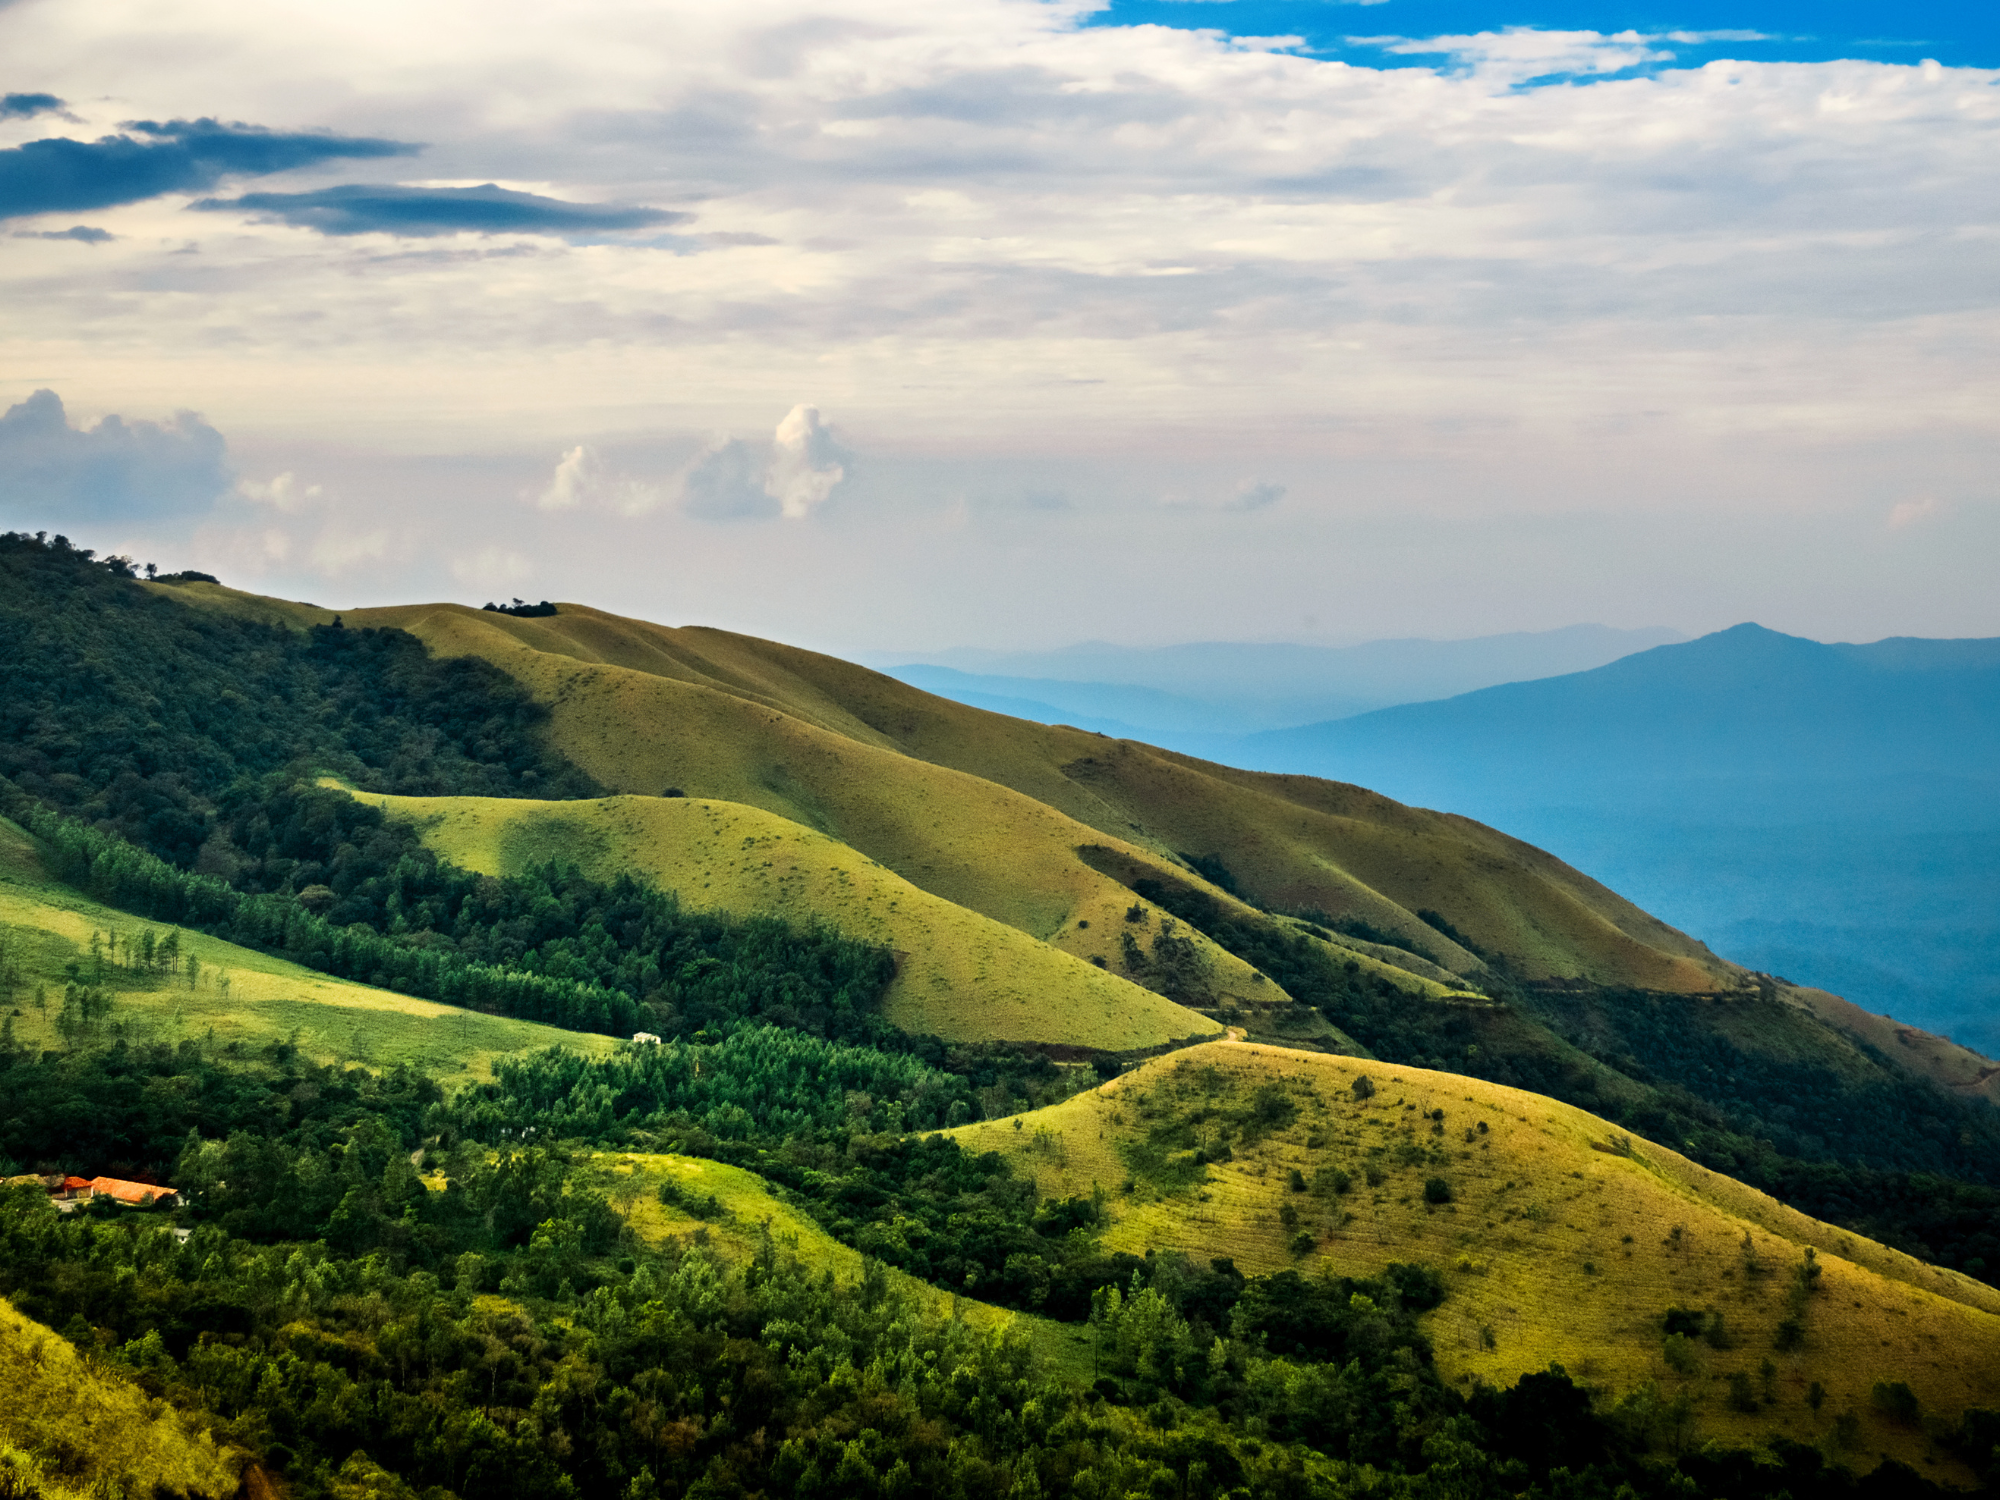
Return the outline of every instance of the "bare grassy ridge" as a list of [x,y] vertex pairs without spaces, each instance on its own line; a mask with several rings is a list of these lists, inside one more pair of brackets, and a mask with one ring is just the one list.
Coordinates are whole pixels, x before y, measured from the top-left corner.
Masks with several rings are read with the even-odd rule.
[[1411,808],[1339,783],[1243,772],[1065,727],[1036,725],[960,705],[830,657],[716,630],[664,628],[565,603],[556,617],[519,619],[439,604],[352,612],[349,623],[399,625],[445,655],[476,654],[515,676],[553,710],[556,744],[610,789],[653,795],[672,785],[692,795],[753,804],[842,839],[930,891],[1087,957],[1092,940],[1073,927],[1102,878],[1078,867],[1078,845],[1109,840],[1173,869],[1176,852],[1216,855],[1272,904],[1353,913],[1420,942],[1453,973],[1477,973],[1481,960],[1416,919],[1417,910],[1442,909],[1481,948],[1509,953],[1529,977],[1574,977],[1672,992],[1704,992],[1738,983],[1734,968],[1555,858],[1470,821]]
[[[11,1012],[17,1041],[35,1049],[64,1045],[57,1027],[69,963],[80,964],[86,983],[92,978],[91,938],[116,939],[121,952],[149,931],[159,937],[176,931],[183,959],[192,955],[202,966],[192,986],[183,971],[171,977],[108,964],[101,983],[114,1000],[107,1026],[124,1026],[134,1041],[204,1040],[257,1046],[289,1039],[315,1061],[418,1066],[446,1081],[456,1076],[486,1082],[497,1059],[559,1045],[593,1055],[606,1055],[616,1046],[611,1038],[474,1012],[340,980],[209,936],[109,909],[47,878],[26,832],[0,818],[0,939],[20,976],[3,1008]],[[45,1007],[34,1004],[36,988],[44,990]]]
[[[412,821],[438,856],[484,874],[507,876],[550,860],[576,864],[590,877],[607,881],[628,872],[676,893],[689,910],[778,917],[799,924],[822,920],[847,937],[888,947],[899,955],[885,1014],[898,1027],[955,1041],[1048,1042],[1125,1052],[1218,1033],[1216,1022],[998,922],[926,892],[847,845],[753,806],[695,798],[620,797],[566,803],[474,798],[408,798],[361,794],[395,818]],[[1122,921],[1120,906],[1104,922]]]
[[[970,1150],[999,1150],[1046,1195],[1108,1193],[1110,1250],[1180,1249],[1200,1261],[1228,1255],[1250,1275],[1287,1268],[1366,1277],[1393,1261],[1425,1263],[1446,1274],[1450,1296],[1426,1323],[1447,1380],[1505,1385],[1554,1361],[1614,1402],[1649,1382],[1694,1400],[1695,1435],[1741,1446],[1781,1437],[1830,1444],[1843,1413],[1858,1419],[1856,1446],[1835,1456],[1864,1469],[1885,1453],[1945,1480],[1965,1481],[1920,1426],[1896,1425],[1872,1405],[1876,1381],[1906,1381],[1930,1422],[1954,1422],[1967,1406],[2000,1407],[2000,1292],[1817,1221],[1584,1112],[1535,1095],[1448,1074],[1254,1045],[1221,1043],[1184,1050],[1052,1108],[952,1132]],[[1724,1320],[1720,1348],[1697,1336],[1668,1357],[1663,1318],[1675,1306]],[[1804,1337],[1795,1349],[1778,1348],[1807,1246],[1822,1268],[1800,1314]],[[1247,1116],[1266,1085],[1282,1094],[1281,1121],[1265,1135],[1226,1123]],[[1732,1407],[1731,1375],[1747,1377],[1757,1410]],[[1448,1186],[1450,1202],[1426,1201],[1431,1178]],[[1352,1086],[1366,1073],[1377,1091],[1364,1101]],[[1817,1412],[1806,1399],[1815,1381],[1826,1395]]]
[[191,1426],[164,1403],[153,1401],[109,1364],[82,1355],[65,1339],[24,1316],[0,1298],[0,1443],[0,1494],[46,1497],[51,1500],[108,1494],[226,1496],[236,1491],[246,1454],[218,1445],[209,1434]]

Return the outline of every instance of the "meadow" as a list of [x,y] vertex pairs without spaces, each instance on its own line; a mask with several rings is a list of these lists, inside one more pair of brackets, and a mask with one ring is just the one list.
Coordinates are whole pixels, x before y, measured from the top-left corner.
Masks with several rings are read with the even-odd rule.
[[[121,1033],[135,1042],[159,1041],[254,1049],[273,1041],[289,1041],[315,1060],[387,1068],[406,1063],[442,1078],[486,1080],[496,1060],[558,1045],[599,1057],[615,1048],[612,1038],[466,1010],[337,979],[196,931],[145,920],[102,905],[49,879],[26,832],[0,818],[0,976],[13,1037],[21,1046],[44,1050],[70,1044],[62,1029],[65,990],[72,985],[100,990],[110,998],[109,1014],[88,1023],[94,1035]],[[138,961],[142,944],[161,952],[171,936],[178,968],[170,975]]]
[[[969,1151],[997,1150],[1045,1196],[1099,1196],[1112,1220],[1103,1237],[1107,1250],[1184,1252],[1198,1264],[1226,1255],[1245,1273],[1372,1276],[1394,1262],[1426,1264],[1446,1274],[1448,1296],[1425,1321],[1442,1373],[1460,1388],[1507,1384],[1557,1363],[1612,1408],[1651,1387],[1665,1403],[1686,1403],[1684,1443],[1754,1444],[1781,1437],[1820,1446],[1852,1463],[1891,1455],[1928,1474],[1967,1479],[1934,1439],[1968,1407],[2000,1403],[2000,1291],[1808,1217],[1589,1114],[1544,1098],[1450,1074],[1243,1043],[1215,1043],[1187,1049],[1049,1108],[952,1132]],[[1877,1404],[1876,1383],[1905,1383],[1919,1407],[1900,1417]]]

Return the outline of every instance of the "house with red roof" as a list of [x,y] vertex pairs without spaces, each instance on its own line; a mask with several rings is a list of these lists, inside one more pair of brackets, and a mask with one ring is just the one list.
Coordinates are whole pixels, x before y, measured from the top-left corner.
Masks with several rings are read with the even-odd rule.
[[171,1208],[178,1205],[178,1196],[174,1189],[161,1185],[141,1183],[100,1176],[91,1180],[86,1184],[90,1198],[107,1197],[125,1206]]

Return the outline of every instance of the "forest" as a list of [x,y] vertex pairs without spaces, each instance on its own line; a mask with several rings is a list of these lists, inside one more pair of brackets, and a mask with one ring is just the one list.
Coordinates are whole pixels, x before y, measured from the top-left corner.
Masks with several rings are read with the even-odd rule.
[[[1225,1260],[1200,1269],[1169,1255],[1134,1261],[1097,1287],[1078,1316],[1089,1329],[1096,1382],[1081,1386],[1039,1373],[1022,1339],[927,1310],[875,1268],[850,1289],[798,1262],[766,1234],[749,1262],[731,1266],[693,1235],[650,1245],[618,1213],[588,1147],[690,1128],[689,1097],[646,1094],[660,1079],[612,1070],[600,1092],[634,1091],[626,1124],[559,1115],[578,1091],[553,1089],[559,1057],[509,1073],[468,1110],[419,1075],[321,1067],[282,1045],[233,1056],[119,1045],[0,1059],[7,1148],[17,1165],[66,1153],[76,1121],[45,1106],[59,1096],[111,1107],[129,1155],[171,1168],[188,1197],[180,1239],[159,1214],[95,1208],[62,1218],[36,1184],[0,1192],[0,1293],[284,1477],[301,1497],[492,1495],[1126,1496],[1728,1496],[1929,1494],[1928,1482],[1892,1463],[1857,1482],[1815,1450],[1781,1443],[1773,1457],[1686,1447],[1686,1412],[1648,1388],[1602,1411],[1559,1369],[1465,1395],[1438,1379],[1418,1318],[1446,1295],[1434,1271],[1399,1265],[1376,1280],[1243,1277]],[[698,1116],[719,1123],[760,1092],[785,1100],[769,1121],[840,1080],[845,1119],[822,1110],[805,1132],[827,1160],[861,1161],[913,1138],[876,1130],[880,1118],[933,1083],[916,1063],[868,1076],[833,1043],[801,1055],[774,1038]],[[1021,1191],[998,1163],[953,1161],[947,1142],[917,1136],[922,1172],[876,1178],[910,1205],[942,1184],[979,1191],[998,1234],[1088,1241],[1089,1218]],[[1971,1462],[1991,1467],[2000,1417],[1974,1411],[1950,1437]],[[548,1121],[549,1144],[521,1145],[524,1120]]]

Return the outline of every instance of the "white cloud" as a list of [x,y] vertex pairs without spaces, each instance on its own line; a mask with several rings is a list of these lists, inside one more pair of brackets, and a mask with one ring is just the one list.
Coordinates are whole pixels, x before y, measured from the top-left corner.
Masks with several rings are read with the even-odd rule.
[[548,511],[569,511],[587,504],[625,516],[640,516],[656,508],[666,493],[661,487],[630,476],[610,473],[594,450],[580,444],[564,452],[546,485],[533,500],[538,508]]
[[554,511],[576,509],[596,490],[600,482],[599,466],[595,456],[587,447],[579,445],[567,451],[558,462],[548,484],[534,502],[542,509]]
[[230,489],[232,478],[223,435],[196,413],[181,410],[165,423],[107,415],[87,426],[72,423],[62,400],[55,391],[41,388],[0,414],[0,517],[19,522],[138,521],[179,517],[202,512]]
[[452,576],[462,584],[477,588],[495,590],[527,581],[533,574],[533,564],[519,551],[501,546],[487,546],[474,554],[458,557],[451,563]]
[[[0,4],[0,55],[32,59],[36,85],[84,103],[73,133],[93,140],[126,119],[205,116],[429,143],[381,180],[513,184],[568,201],[642,203],[696,215],[671,242],[397,247],[188,212],[170,196],[90,216],[116,238],[92,247],[13,239],[0,263],[0,369],[61,370],[64,394],[96,410],[163,412],[184,401],[336,491],[355,529],[434,539],[394,551],[400,581],[429,565],[448,583],[455,536],[486,535],[542,565],[564,546],[603,568],[633,513],[719,578],[814,578],[835,527],[712,527],[715,517],[826,514],[838,484],[866,496],[840,530],[945,514],[952,496],[1062,492],[1071,508],[1006,523],[1041,567],[1040,528],[1063,528],[1076,594],[1118,628],[1119,525],[1152,494],[1182,496],[1163,539],[1253,495],[1237,479],[1281,472],[1291,491],[1214,545],[1290,549],[1235,572],[1265,578],[1367,530],[1443,514],[1616,528],[1642,503],[1665,512],[1725,493],[1748,514],[1853,518],[1879,543],[1889,496],[1934,493],[1969,527],[1999,434],[2000,71],[1862,62],[1662,64],[1694,34],[1513,31],[1393,40],[1412,67],[1361,67],[1164,27],[1081,26],[1088,0],[759,0],[278,7]],[[1000,505],[959,505],[964,570],[872,589],[865,548],[833,609],[954,608],[978,596]],[[780,445],[772,422],[807,391],[868,456],[865,477],[804,416]],[[1477,527],[1444,527],[1422,552],[1483,548]],[[312,192],[359,176],[314,168],[284,186]],[[480,477],[453,492],[442,454]],[[353,471],[317,455],[373,447]],[[700,433],[730,433],[683,466]],[[303,571],[317,518],[292,547]],[[525,500],[495,521],[492,493]]]
[[319,501],[324,493],[321,485],[301,482],[293,471],[282,471],[268,481],[239,481],[236,492],[242,497],[256,503],[266,505],[283,514],[296,513]]
[[[1667,36],[1627,31],[1611,34],[1580,30],[1571,32],[1514,26],[1500,31],[1426,38],[1356,38],[1384,45],[1384,50],[1398,55],[1448,57],[1488,82],[1512,82],[1561,75],[1586,75],[1618,72],[1652,63],[1671,61],[1675,55],[1654,45]],[[1693,43],[1707,38],[1684,32],[1673,39]]]
[[1901,530],[1932,519],[1940,512],[1940,505],[1934,496],[1919,496],[1898,501],[1890,510],[1886,524],[1890,530]]
[[780,422],[774,435],[771,458],[765,477],[765,491],[778,502],[783,517],[802,519],[823,503],[847,477],[846,457],[814,406],[796,405]]
[[677,483],[682,509],[693,516],[709,520],[764,518],[778,513],[778,507],[763,485],[763,465],[749,443],[720,436],[712,439],[706,448],[684,469]]

